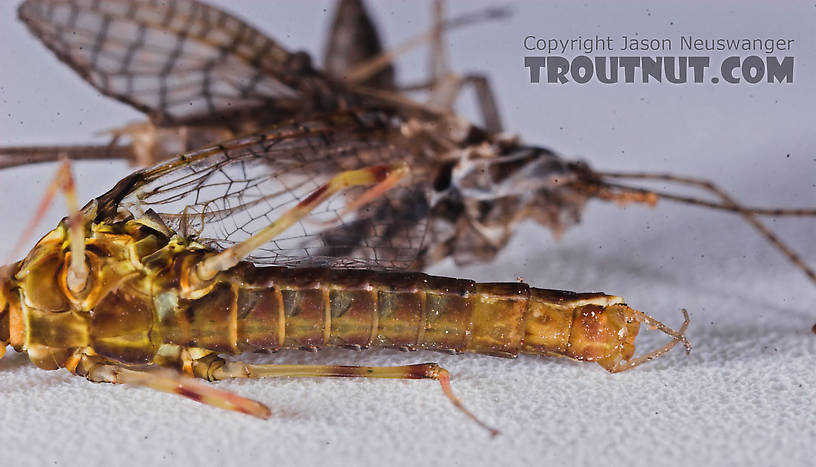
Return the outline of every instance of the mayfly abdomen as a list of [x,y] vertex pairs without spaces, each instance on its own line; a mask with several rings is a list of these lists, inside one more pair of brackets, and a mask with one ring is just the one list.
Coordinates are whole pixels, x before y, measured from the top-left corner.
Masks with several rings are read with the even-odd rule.
[[627,359],[638,325],[626,319],[627,306],[618,304],[620,299],[602,294],[581,294],[532,288],[522,283],[485,283],[413,273],[383,272],[321,268],[239,267],[227,274],[204,296],[178,309],[171,329],[163,329],[162,334],[183,337],[166,339],[165,343],[201,347],[225,353],[259,350],[303,349],[316,350],[326,347],[389,348],[451,352],[468,352],[507,357],[523,353],[563,355],[581,360]]
[[[272,350],[285,349],[316,349],[328,346],[359,348],[392,348],[516,355],[520,348],[529,287],[524,284],[478,284],[474,281],[431,276],[419,273],[389,273],[358,270],[268,268],[254,268],[244,279],[238,293],[238,345],[243,348]],[[209,295],[198,301],[209,301]]]

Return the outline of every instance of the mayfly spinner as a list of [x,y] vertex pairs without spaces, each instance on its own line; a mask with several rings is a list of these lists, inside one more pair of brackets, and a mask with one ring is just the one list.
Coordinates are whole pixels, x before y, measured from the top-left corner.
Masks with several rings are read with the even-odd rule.
[[[263,131],[183,153],[159,165],[133,173],[81,208],[70,207],[71,215],[41,239],[24,259],[0,269],[0,341],[26,353],[41,369],[65,368],[92,381],[135,384],[178,394],[212,405],[268,418],[266,406],[197,382],[191,376],[213,380],[278,376],[341,376],[437,379],[451,402],[474,419],[451,393],[448,372],[435,364],[388,367],[253,364],[222,358],[248,351],[313,350],[327,347],[420,349],[513,357],[521,353],[562,356],[597,363],[613,373],[635,367],[686,341],[688,317],[677,331],[626,305],[619,296],[538,289],[522,283],[479,283],[406,271],[451,256],[458,262],[490,259],[507,241],[517,223],[529,218],[558,231],[575,222],[587,199],[653,203],[662,197],[740,213],[811,275],[804,263],[754,218],[758,215],[813,215],[813,210],[763,210],[742,207],[712,186],[674,176],[669,180],[702,186],[721,194],[721,204],[623,186],[614,179],[656,176],[595,172],[583,163],[566,161],[549,151],[501,135],[491,99],[483,100],[486,130],[467,122],[441,106],[420,105],[388,89],[390,80],[371,82],[360,63],[379,55],[379,45],[362,52],[337,37],[335,75],[358,77],[351,84],[313,69],[304,54],[290,54],[256,30],[225,13],[198,2],[119,2],[28,0],[20,9],[21,18],[63,59],[99,89],[148,112],[155,121],[237,121],[269,112],[290,118]],[[358,2],[342,1],[334,29],[377,38]],[[636,357],[634,341],[643,323],[672,337],[666,345]],[[446,86],[446,73],[432,73],[431,92],[447,103],[465,80]],[[73,194],[70,166],[64,162],[52,186]],[[483,95],[490,96],[483,80],[473,79]],[[176,38],[169,51],[164,42],[168,32]],[[179,370],[151,371],[146,365]],[[436,33],[451,23],[437,22]]]

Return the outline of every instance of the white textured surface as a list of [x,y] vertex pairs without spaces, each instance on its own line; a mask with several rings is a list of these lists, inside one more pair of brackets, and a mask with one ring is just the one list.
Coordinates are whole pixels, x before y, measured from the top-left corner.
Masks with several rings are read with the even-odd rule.
[[[625,296],[629,303],[676,327],[682,306],[692,311],[691,339],[695,347],[688,358],[680,350],[625,374],[609,375],[595,365],[526,357],[513,361],[476,356],[453,356],[425,353],[331,351],[314,355],[291,353],[274,357],[283,362],[398,365],[435,360],[453,371],[454,389],[474,412],[503,431],[493,440],[449,406],[435,383],[314,379],[225,382],[218,386],[267,403],[273,410],[272,420],[260,421],[143,389],[91,384],[66,373],[38,371],[19,354],[0,359],[0,458],[4,465],[316,465],[642,465],[811,465],[816,457],[814,411],[816,337],[808,331],[816,318],[814,286],[735,217],[682,206],[620,208],[595,202],[586,211],[584,222],[557,243],[544,230],[527,225],[495,263],[459,270],[447,263],[433,272],[485,280],[513,280],[520,275],[533,285],[578,290],[601,290]],[[787,9],[758,2],[749,9],[734,0],[699,12],[679,6],[552,4],[520,3],[512,20],[460,32],[451,39],[456,70],[486,70],[494,80],[507,126],[530,140],[586,159],[598,168],[658,170],[707,176],[752,205],[816,205],[816,137],[813,132],[815,45],[812,27],[816,10],[811,2],[787,2]],[[538,87],[525,85],[520,42],[523,35],[631,34],[639,31],[641,35],[774,36],[795,38],[796,84],[783,86],[595,86]],[[58,63],[13,20],[13,2],[3,2],[0,17],[0,145],[87,140],[93,131],[136,119],[137,113],[101,97]],[[291,48],[319,49],[327,17],[321,5],[242,1],[231,7]],[[32,211],[54,167],[44,166],[0,172],[0,257],[4,256]],[[425,4],[381,3],[375,9],[392,42],[427,23]],[[100,193],[128,171],[120,164],[88,163],[77,166],[82,199]],[[814,265],[813,220],[780,220],[770,223]],[[402,74],[421,76],[422,56],[408,58]],[[641,349],[660,344],[662,338],[644,331]],[[42,229],[52,226],[63,213],[60,204],[51,213]],[[456,11],[476,7],[464,2],[452,5]]]

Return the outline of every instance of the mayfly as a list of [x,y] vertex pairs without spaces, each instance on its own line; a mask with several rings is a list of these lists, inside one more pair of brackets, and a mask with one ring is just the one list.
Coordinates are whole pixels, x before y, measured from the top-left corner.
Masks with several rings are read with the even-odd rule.
[[[267,417],[266,407],[171,374],[143,372],[133,366],[153,364],[172,367],[205,379],[274,376],[343,376],[438,379],[452,402],[464,410],[450,390],[448,372],[435,364],[383,368],[310,365],[256,365],[223,359],[220,355],[286,349],[318,349],[328,347],[421,349],[514,357],[520,353],[563,356],[597,363],[613,373],[626,370],[665,353],[684,338],[689,316],[677,331],[626,305],[620,297],[539,289],[520,283],[481,283],[395,270],[413,261],[427,239],[428,195],[435,180],[431,168],[442,143],[452,151],[476,151],[468,157],[471,163],[506,155],[512,164],[534,158],[553,174],[566,170],[555,157],[531,148],[483,139],[477,145],[458,139],[462,129],[414,128],[415,122],[380,110],[342,112],[284,124],[259,134],[186,153],[166,163],[134,173],[75,213],[42,238],[24,259],[3,269],[0,281],[0,337],[44,369],[65,368],[92,381],[137,384],[176,393],[216,406]],[[673,337],[664,347],[634,358],[634,341],[643,322]],[[54,181],[70,193],[71,177],[66,163]],[[485,175],[480,169],[470,185]]]
[[[451,393],[448,372],[435,364],[386,367],[251,364],[222,358],[244,352],[328,347],[421,349],[506,356],[528,353],[594,361],[613,373],[635,367],[686,341],[688,315],[677,331],[626,305],[619,296],[536,289],[522,283],[482,283],[405,271],[450,256],[460,262],[488,259],[505,244],[514,226],[527,217],[559,231],[574,222],[587,199],[652,203],[661,198],[703,202],[620,185],[611,180],[632,174],[597,173],[583,163],[566,161],[549,151],[470,124],[452,113],[417,104],[376,87],[350,86],[312,68],[302,55],[289,53],[241,21],[204,4],[188,1],[161,3],[28,0],[20,11],[42,38],[53,38],[66,62],[76,55],[94,60],[71,64],[97,86],[116,86],[137,96],[135,77],[145,75],[160,86],[145,91],[154,98],[145,108],[166,110],[171,93],[178,92],[206,109],[264,88],[263,105],[292,110],[291,119],[262,131],[182,154],[155,167],[133,173],[71,215],[43,237],[25,258],[0,270],[0,340],[23,352],[41,369],[65,368],[92,381],[137,384],[218,406],[268,418],[267,407],[172,372],[148,372],[146,365],[174,368],[187,375],[213,380],[241,377],[288,376],[342,376],[437,379],[451,402],[474,419]],[[710,207],[738,212],[761,229],[756,214],[793,215],[813,214],[807,210],[763,210],[741,207],[723,194],[723,203],[706,203]],[[634,341],[643,323],[672,337],[664,346],[636,357]],[[171,56],[156,50],[148,39],[164,31],[179,33]],[[155,76],[156,68],[130,70],[158,54],[164,72],[182,70],[192,86],[173,73]],[[73,193],[69,165],[63,164],[52,186]],[[94,46],[75,53],[64,37],[95,37]],[[232,75],[241,65],[256,71],[249,82]],[[250,104],[236,110],[248,115],[255,110]],[[126,71],[117,79],[110,67]]]

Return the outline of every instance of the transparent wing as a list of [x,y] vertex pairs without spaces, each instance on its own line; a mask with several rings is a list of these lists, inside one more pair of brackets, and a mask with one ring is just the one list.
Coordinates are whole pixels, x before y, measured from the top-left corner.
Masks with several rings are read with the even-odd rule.
[[145,1],[99,0],[28,0],[19,7],[19,15],[35,36],[87,81],[104,94],[129,104],[146,113],[156,122],[180,122],[206,120],[225,112],[232,114],[249,109],[263,109],[291,115],[304,99],[304,94],[313,94],[328,85],[323,77],[312,69],[306,54],[291,54],[253,27],[216,8],[191,0]]
[[[113,190],[97,199],[99,221],[109,221],[126,209],[135,215],[153,210],[174,231],[216,249],[223,249],[243,240],[272,222],[341,171],[401,161],[411,162],[415,156],[384,113],[343,113],[280,126],[269,132],[235,140],[185,155],[154,168],[138,172],[120,182]],[[320,205],[302,220],[253,254],[250,260],[260,264],[295,265],[325,265],[349,267],[404,268],[412,266],[426,239],[429,185],[426,174],[420,168],[412,169],[410,178],[363,208],[341,215],[347,205],[368,187],[348,189]]]

